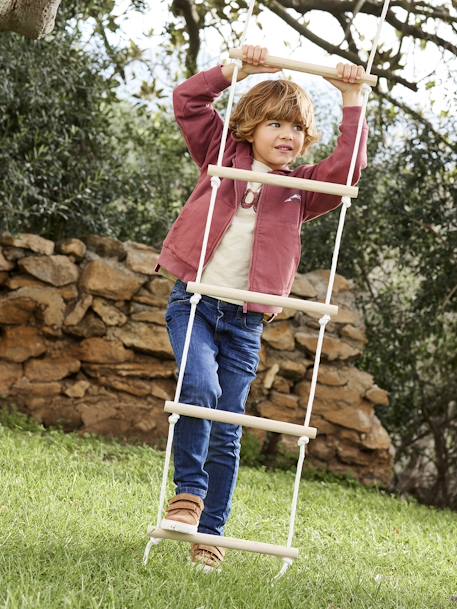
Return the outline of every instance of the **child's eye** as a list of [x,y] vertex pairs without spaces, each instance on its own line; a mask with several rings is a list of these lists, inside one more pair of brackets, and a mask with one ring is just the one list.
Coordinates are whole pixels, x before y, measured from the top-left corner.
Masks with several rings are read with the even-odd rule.
[[274,121],[269,123],[269,126],[272,126],[278,128],[280,127],[280,123],[276,121]]
[[297,124],[296,123],[295,128],[298,131],[303,131],[304,129],[303,125]]

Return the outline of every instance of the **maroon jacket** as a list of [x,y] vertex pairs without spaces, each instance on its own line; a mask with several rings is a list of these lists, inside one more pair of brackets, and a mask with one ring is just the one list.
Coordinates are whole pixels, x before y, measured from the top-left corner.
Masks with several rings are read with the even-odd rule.
[[[155,270],[159,270],[160,266],[185,282],[194,281],[196,277],[211,193],[210,178],[207,174],[207,165],[216,163],[223,125],[222,120],[211,104],[229,84],[218,66],[194,76],[177,87],[174,92],[174,108],[177,121],[181,128],[190,152],[201,171],[197,185],[165,239]],[[341,197],[263,184],[258,203],[248,290],[284,296],[289,295],[301,257],[301,224],[334,210],[341,204]],[[326,159],[315,165],[303,165],[294,170],[276,170],[271,173],[342,184],[346,183],[361,107],[345,107],[343,111],[343,119],[340,129],[341,133],[334,152]],[[215,205],[204,266],[206,266],[230,225],[246,189],[247,182],[222,179]],[[251,143],[236,142],[229,132],[222,165],[250,170],[253,160]],[[362,168],[366,166],[367,127],[365,123],[354,174],[353,185],[359,181]],[[283,310],[279,307],[246,302],[243,310],[278,314]]]

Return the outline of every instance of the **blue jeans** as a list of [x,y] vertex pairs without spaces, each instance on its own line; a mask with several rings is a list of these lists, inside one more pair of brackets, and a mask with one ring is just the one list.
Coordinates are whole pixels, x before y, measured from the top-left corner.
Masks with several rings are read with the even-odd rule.
[[[263,327],[263,314],[254,312],[242,313],[244,307],[203,295],[197,306],[179,402],[243,414],[252,381],[256,378]],[[198,530],[203,533],[222,535],[231,510],[232,499],[237,480],[242,430],[240,426],[181,416],[175,427],[174,457],[176,493],[190,493],[203,498],[205,506]],[[193,294],[186,291],[186,284],[178,279],[171,293],[166,314],[167,329],[177,362],[180,367],[191,305],[189,300]]]

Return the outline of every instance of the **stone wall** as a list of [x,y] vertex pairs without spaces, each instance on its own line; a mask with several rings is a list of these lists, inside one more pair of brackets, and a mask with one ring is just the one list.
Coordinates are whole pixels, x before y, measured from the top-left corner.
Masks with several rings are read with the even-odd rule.
[[[60,424],[64,429],[121,437],[163,446],[168,425],[163,409],[164,399],[174,399],[176,367],[166,328],[164,315],[172,283],[153,271],[158,254],[153,248],[130,242],[122,243],[105,237],[91,236],[83,241],[73,239],[55,243],[35,235],[11,235],[4,232],[0,238],[0,396],[47,425]],[[350,473],[366,484],[389,484],[392,474],[393,449],[388,435],[375,415],[375,406],[388,406],[387,393],[376,386],[371,376],[354,366],[366,343],[363,320],[356,308],[350,282],[337,275],[333,302],[340,307],[338,315],[328,324],[311,424],[319,428],[319,436],[309,444],[308,463],[338,473]],[[265,328],[258,376],[252,387],[248,403],[250,414],[301,424],[304,420],[318,330],[318,318],[287,309]],[[324,301],[328,271],[318,271],[296,276],[291,296]],[[259,432],[257,436],[267,452],[296,450],[296,439]]]

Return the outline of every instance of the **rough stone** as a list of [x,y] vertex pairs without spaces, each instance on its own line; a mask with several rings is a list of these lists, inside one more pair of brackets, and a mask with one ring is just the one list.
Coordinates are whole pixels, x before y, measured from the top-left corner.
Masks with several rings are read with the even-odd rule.
[[279,406],[273,402],[266,399],[257,405],[257,409],[262,417],[268,418],[274,420],[299,424],[304,421],[300,421],[301,411],[295,410],[291,408],[284,408]]
[[339,306],[337,315],[332,317],[332,322],[340,324],[350,324],[356,326],[360,326],[362,323],[362,319],[361,315],[358,311]]
[[0,250],[0,271],[9,271],[13,269],[15,265],[14,262],[8,260],[4,257],[1,247]]
[[79,268],[65,256],[59,255],[51,256],[28,256],[20,259],[18,264],[21,269],[44,282],[56,286],[63,286],[77,281],[79,274]]
[[126,264],[132,271],[140,273],[152,275],[158,259],[159,253],[153,248],[144,244],[128,241],[123,243],[127,255]]
[[0,397],[7,397],[10,387],[20,379],[22,375],[22,366],[19,364],[4,361],[0,361]]
[[134,359],[134,355],[133,351],[126,349],[122,343],[118,340],[105,339],[105,338],[94,337],[83,340],[80,344],[77,352],[81,361],[99,363],[114,363],[130,361]]
[[60,294],[65,301],[69,301],[74,300],[78,298],[79,294],[78,290],[75,284],[70,284],[66,286],[59,287],[58,290]]
[[69,256],[73,256],[78,259],[81,259],[85,256],[87,249],[86,245],[78,239],[73,238],[64,240],[57,243],[57,249],[61,254]]
[[88,309],[91,305],[93,300],[93,296],[89,294],[83,294],[73,305],[65,318],[64,323],[65,326],[73,326],[79,324],[82,320]]
[[376,416],[373,416],[372,421],[371,429],[367,433],[363,434],[362,438],[364,446],[370,449],[375,450],[380,450],[384,449],[387,450],[391,449],[391,441],[389,436],[386,430],[382,426],[379,420]]
[[43,288],[23,287],[14,292],[15,296],[31,299],[39,304],[42,311],[43,321],[48,327],[60,329],[62,325],[64,316],[65,304],[58,290],[50,287]]
[[8,280],[7,285],[9,289],[14,290],[24,287],[45,288],[49,288],[49,284],[41,281],[29,275],[18,274],[11,276]]
[[0,358],[13,362],[19,363],[23,362],[32,357],[37,357],[46,352],[46,344],[35,327],[18,326],[4,329],[4,334],[0,340]]
[[361,329],[349,324],[346,325],[341,328],[341,334],[355,341],[365,344],[367,343],[367,339],[364,331]]
[[65,333],[84,338],[97,337],[105,336],[106,332],[106,328],[103,322],[100,318],[90,311],[89,311],[78,324],[71,326],[65,326],[64,329]]
[[346,404],[355,406],[361,402],[362,397],[359,392],[358,392],[349,385],[343,386],[329,386],[318,383],[316,391],[316,395],[320,400],[331,401],[337,404]]
[[166,305],[174,285],[174,283],[168,279],[163,277],[157,276],[149,281],[146,285],[147,288],[151,293],[160,298],[164,301]]
[[8,273],[4,271],[0,271],[0,286],[5,285],[9,277]]
[[92,308],[100,317],[107,326],[122,326],[126,324],[129,318],[124,313],[114,306],[108,303],[103,299],[99,297],[94,297],[92,304]]
[[166,361],[155,360],[151,357],[135,355],[135,360],[110,365],[105,363],[97,364],[84,364],[85,371],[91,376],[97,377],[101,375],[114,374],[120,377],[131,377],[158,378],[170,378],[175,376],[175,362],[170,360]]
[[164,326],[166,325],[165,314],[164,310],[155,310],[148,307],[148,310],[139,311],[131,315],[132,321],[146,322]]
[[[354,357],[358,357],[361,355],[361,351],[352,347],[347,343],[340,339],[327,335],[324,339],[322,350],[322,356],[330,360],[340,359],[343,360]],[[317,344],[317,338],[314,334],[310,334],[305,332],[298,332],[294,335],[297,343],[304,347],[309,352],[314,354],[316,352]]]
[[0,324],[17,325],[23,325],[28,323],[33,316],[33,313],[38,305],[33,299],[13,295],[9,295],[5,297],[0,297]]
[[126,253],[123,243],[117,240],[105,236],[93,235],[89,235],[85,240],[86,245],[89,250],[96,253],[99,257],[115,258],[121,261],[125,259]]
[[279,350],[293,351],[295,346],[294,333],[288,322],[278,322],[265,326],[262,337],[265,342],[272,347]]
[[322,415],[325,419],[331,422],[347,428],[354,429],[361,432],[368,432],[372,426],[374,418],[370,408],[365,407],[361,404],[354,408],[349,406],[325,411]]
[[36,396],[41,397],[54,396],[60,394],[61,390],[61,385],[57,382],[30,382],[27,378],[23,378],[13,385],[12,390],[13,394],[17,395]]
[[374,385],[366,392],[365,396],[368,400],[377,405],[382,406],[389,406],[389,396],[388,392],[380,388],[376,385]]
[[88,381],[81,379],[70,385],[67,385],[64,390],[65,395],[72,398],[81,398],[85,396],[87,391],[90,386],[90,384]]
[[296,314],[296,312],[294,309],[284,308],[277,316],[273,322],[271,323],[275,323],[279,321],[288,320],[294,318]]
[[130,300],[143,284],[146,280],[116,262],[105,260],[95,260],[88,263],[81,274],[80,281],[80,289],[92,294],[114,300]]
[[299,404],[299,397],[295,395],[291,394],[284,394],[276,391],[272,391],[270,395],[270,400],[275,404],[280,407],[296,409]]
[[108,335],[117,338],[123,342],[125,346],[157,356],[174,357],[173,352],[166,329],[159,326],[151,326],[147,323],[135,322],[129,322],[121,328],[110,328]]
[[[347,384],[348,381],[346,376],[342,373],[341,369],[321,364],[319,367],[318,382],[322,384],[333,386],[339,386]],[[311,380],[312,373],[312,369],[307,371],[307,378]]]
[[294,280],[291,290],[291,295],[297,296],[302,298],[311,299],[315,299],[318,294],[315,288],[308,279],[307,276],[303,275],[297,274]]
[[15,235],[13,235],[7,232],[5,232],[0,235],[0,245],[9,246],[19,248],[27,249],[37,253],[49,256],[54,253],[54,242],[43,238],[37,235],[24,233]]
[[277,391],[283,393],[290,393],[293,385],[293,382],[290,380],[278,375],[275,379],[273,383],[272,388]]
[[164,400],[172,400],[174,397],[174,383],[164,384],[164,381],[148,381],[136,378],[121,378],[115,375],[109,375],[107,376],[101,375],[97,377],[98,382],[113,389],[139,397],[155,396]]
[[312,360],[302,360],[301,362],[290,360],[282,360],[280,366],[281,375],[287,378],[292,379],[296,381],[304,378],[306,374],[307,368],[312,364]]
[[153,295],[151,292],[146,289],[142,288],[137,293],[133,295],[132,300],[135,303],[140,303],[144,305],[149,305],[153,307],[164,307],[164,299],[160,296]]
[[274,364],[274,365],[270,367],[264,377],[263,384],[263,386],[267,389],[271,388],[276,376],[280,369],[278,364]]
[[58,381],[70,375],[78,372],[81,366],[80,361],[67,355],[66,357],[46,357],[42,359],[34,359],[30,360],[25,364],[24,371],[27,378],[31,381],[49,382]]
[[13,247],[3,247],[3,255],[7,260],[15,263],[22,258],[29,255],[29,251],[25,249]]
[[[329,270],[320,269],[312,272],[306,273],[305,277],[317,291],[319,295],[324,295],[326,292],[330,274]],[[332,293],[337,295],[344,291],[352,290],[353,284],[341,275],[337,274],[335,276]]]

